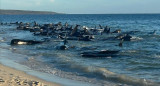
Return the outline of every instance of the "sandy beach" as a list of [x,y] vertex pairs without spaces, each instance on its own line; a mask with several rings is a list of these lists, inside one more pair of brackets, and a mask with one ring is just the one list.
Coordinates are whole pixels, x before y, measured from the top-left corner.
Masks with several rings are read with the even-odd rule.
[[48,82],[33,76],[29,75],[24,72],[8,67],[1,64],[0,65],[0,86],[61,86],[55,83],[49,82]]

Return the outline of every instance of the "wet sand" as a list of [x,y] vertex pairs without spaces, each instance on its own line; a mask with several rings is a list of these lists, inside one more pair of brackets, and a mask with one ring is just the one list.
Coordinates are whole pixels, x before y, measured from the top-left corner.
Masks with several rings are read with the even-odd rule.
[[0,65],[0,86],[60,86],[60,85],[55,83],[49,82],[46,81],[33,76],[29,75],[24,72],[8,67],[1,64]]

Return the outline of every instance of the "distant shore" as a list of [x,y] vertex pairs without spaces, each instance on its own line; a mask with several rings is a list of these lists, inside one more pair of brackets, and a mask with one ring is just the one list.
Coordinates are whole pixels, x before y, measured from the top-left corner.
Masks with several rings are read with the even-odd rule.
[[[8,10],[4,9],[0,9],[0,15],[47,15],[60,14],[67,14],[65,13],[60,13],[48,11],[33,11],[29,10],[31,11],[27,10],[10,10],[6,9]],[[126,14],[131,15],[136,14],[134,15],[141,14],[139,15],[144,14],[160,14],[160,13],[102,13],[101,15],[107,15],[105,14],[112,15],[125,15]],[[87,15],[98,15],[100,14],[84,14]],[[82,15],[84,15],[83,13]]]
[[20,10],[8,10],[0,9],[0,15],[18,15],[31,14],[35,15],[42,14],[63,14],[61,13],[52,12],[46,11],[34,11]]

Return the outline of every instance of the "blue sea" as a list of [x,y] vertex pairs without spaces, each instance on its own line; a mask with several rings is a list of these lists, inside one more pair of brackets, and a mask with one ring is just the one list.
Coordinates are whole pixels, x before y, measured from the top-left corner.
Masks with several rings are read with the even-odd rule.
[[[0,15],[0,23],[9,23],[5,25],[0,25],[0,59],[6,58],[20,65],[27,66],[32,70],[37,71],[42,73],[46,73],[50,75],[54,75],[58,77],[82,82],[86,82],[90,84],[98,86],[120,85],[125,86],[123,85],[140,86],[151,86],[149,85],[155,86],[160,84],[160,14],[84,14],[86,15],[80,14],[63,14],[59,15]],[[98,27],[99,23],[103,26],[109,26],[112,32],[117,29],[121,29],[123,33],[129,31],[134,31],[136,32],[131,34],[133,41],[127,41],[123,42],[123,47],[117,46],[120,41],[118,40],[105,40],[106,38],[115,36],[118,34],[111,34],[95,35],[95,40],[86,42],[86,41],[69,40],[68,43],[69,46],[75,46],[75,48],[70,49],[62,51],[55,48],[59,43],[59,39],[51,38],[52,41],[41,44],[33,45],[29,45],[11,46],[9,42],[13,39],[21,39],[40,40],[47,37],[43,36],[35,36],[28,31],[16,30],[17,25],[8,24],[14,22],[18,22],[17,21],[26,23],[35,21],[40,24],[45,24],[62,22],[64,25],[66,21],[71,25],[76,26],[74,25],[78,24],[82,26],[86,26],[89,28],[93,28]],[[89,58],[81,57],[80,53],[88,49],[93,50],[120,50],[117,57]],[[156,30],[156,34],[148,34],[153,31]],[[79,85],[77,82],[77,86]]]

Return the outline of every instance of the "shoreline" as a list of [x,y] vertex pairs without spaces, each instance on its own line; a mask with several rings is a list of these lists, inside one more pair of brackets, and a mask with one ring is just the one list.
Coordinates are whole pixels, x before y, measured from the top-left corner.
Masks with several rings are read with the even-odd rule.
[[[24,76],[28,76],[29,80],[31,79],[35,81],[38,81],[38,83],[40,79],[40,83],[43,83],[47,85],[29,85],[30,86],[83,86],[81,85],[86,86],[93,86],[95,85],[87,82],[78,81],[65,78],[62,78],[51,74],[45,73],[39,71],[35,71],[28,67],[24,65],[22,65],[16,62],[16,60],[14,60],[10,59],[18,56],[19,57],[25,57],[22,55],[20,55],[13,53],[9,50],[0,48],[0,53],[4,53],[2,54],[0,54],[0,80],[1,82],[1,73],[3,74],[4,73],[6,72],[4,72],[2,73],[2,71],[1,70],[9,71],[13,69],[15,71],[16,71],[18,72],[8,73],[4,75],[9,75],[7,76],[8,78],[11,73],[11,75],[13,74],[18,76],[17,73],[18,75],[20,71],[20,74],[22,71],[22,75],[19,75],[23,77]],[[1,85],[0,83],[0,86],[10,86],[8,85]],[[14,86],[20,86],[18,85],[11,85]],[[28,85],[24,85],[26,86],[28,86]],[[9,56],[11,55],[12,57]],[[19,85],[22,86],[23,86],[23,85]],[[50,84],[51,82],[51,85]]]
[[7,86],[11,85],[16,86],[62,86],[59,84],[55,83],[46,81],[31,75],[27,74],[26,73],[15,69],[7,66],[4,66],[1,62],[0,64],[0,86]]

